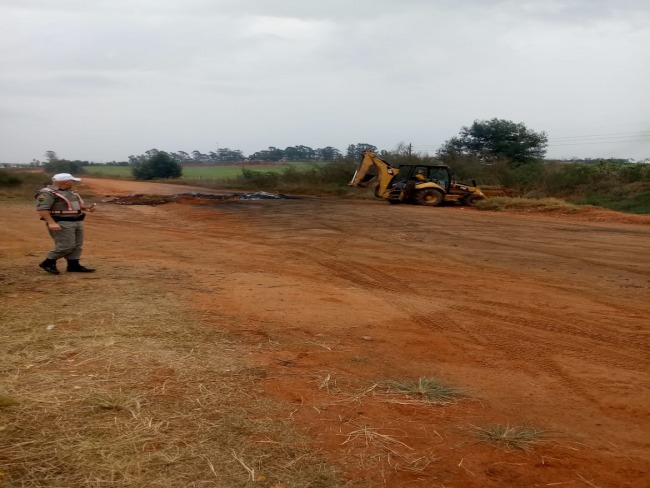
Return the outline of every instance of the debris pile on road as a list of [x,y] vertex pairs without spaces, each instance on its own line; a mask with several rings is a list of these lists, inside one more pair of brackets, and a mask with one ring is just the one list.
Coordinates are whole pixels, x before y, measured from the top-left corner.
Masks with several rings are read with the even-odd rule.
[[148,205],[155,206],[173,202],[178,203],[200,204],[203,203],[228,202],[244,200],[285,199],[296,198],[280,194],[266,192],[236,193],[225,195],[220,195],[192,192],[194,193],[183,193],[164,196],[139,194],[127,196],[119,196],[107,201],[115,204],[122,205]]
[[236,193],[229,195],[218,195],[199,193],[185,193],[172,195],[172,198],[183,197],[188,197],[204,199],[215,199],[220,200],[227,199],[229,200],[234,198],[242,200],[278,199],[286,199],[291,197],[282,194],[278,194],[259,191],[261,192],[247,193]]
[[149,205],[154,206],[169,203],[174,200],[169,196],[146,195],[142,194],[138,194],[134,195],[113,197],[103,202],[112,203],[119,205]]

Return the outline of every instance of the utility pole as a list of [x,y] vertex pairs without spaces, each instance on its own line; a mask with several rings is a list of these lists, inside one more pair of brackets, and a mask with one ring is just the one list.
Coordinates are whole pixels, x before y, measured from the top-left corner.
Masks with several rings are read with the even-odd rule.
[[408,150],[408,156],[410,159],[412,152],[412,143],[409,143]]

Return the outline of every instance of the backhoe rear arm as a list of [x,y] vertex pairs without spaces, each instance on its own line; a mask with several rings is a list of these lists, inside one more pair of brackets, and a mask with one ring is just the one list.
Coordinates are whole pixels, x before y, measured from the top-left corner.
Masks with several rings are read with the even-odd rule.
[[392,178],[397,174],[399,170],[377,156],[375,155],[373,151],[363,151],[363,157],[348,186],[358,187],[372,166],[377,167],[379,183],[375,193],[379,196],[383,194]]

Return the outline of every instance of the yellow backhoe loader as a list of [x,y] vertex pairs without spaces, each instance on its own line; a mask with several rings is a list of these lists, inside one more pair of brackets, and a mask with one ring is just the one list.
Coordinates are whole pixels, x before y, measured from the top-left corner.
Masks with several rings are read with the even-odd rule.
[[[467,185],[453,181],[451,169],[445,165],[418,164],[394,166],[380,158],[372,151],[365,151],[362,155],[362,159],[351,181],[348,186],[359,187],[366,186],[376,178],[378,183],[375,189],[375,196],[384,199],[393,204],[408,203],[429,206],[438,206],[446,202],[458,203],[462,205],[473,205],[478,201],[486,197],[475,184]],[[369,175],[369,171],[374,165],[378,175]]]

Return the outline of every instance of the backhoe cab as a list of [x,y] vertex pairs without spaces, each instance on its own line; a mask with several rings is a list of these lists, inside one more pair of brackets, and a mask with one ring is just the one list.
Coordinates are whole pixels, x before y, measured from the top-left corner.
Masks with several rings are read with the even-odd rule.
[[[452,172],[448,166],[423,164],[394,166],[375,155],[373,151],[364,151],[361,161],[349,185],[355,187],[365,186],[376,178],[378,183],[375,189],[375,196],[386,199],[391,204],[408,203],[429,206],[438,206],[445,202],[452,202],[464,205],[474,205],[477,201],[486,198],[474,182],[471,186],[457,183],[452,180]],[[376,167],[377,175],[369,179],[369,169]]]

